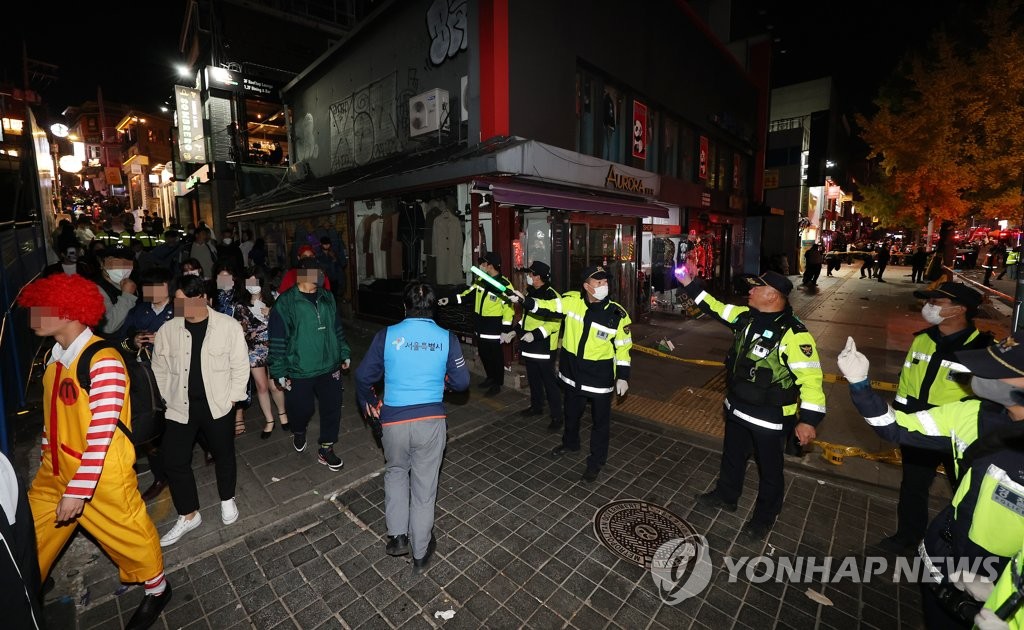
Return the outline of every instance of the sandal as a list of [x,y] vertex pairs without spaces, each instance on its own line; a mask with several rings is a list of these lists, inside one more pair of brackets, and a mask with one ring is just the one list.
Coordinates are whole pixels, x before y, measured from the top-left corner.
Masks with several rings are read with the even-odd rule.
[[287,418],[288,414],[286,413],[279,413],[279,418],[282,431],[286,432],[290,432],[289,422],[282,420]]
[[235,436],[239,436],[245,433],[246,430],[245,425],[244,416],[240,417],[236,415],[235,426]]
[[272,418],[270,421],[265,422],[264,428],[261,432],[260,437],[263,441],[264,440],[268,439],[271,435],[273,431],[275,424]]

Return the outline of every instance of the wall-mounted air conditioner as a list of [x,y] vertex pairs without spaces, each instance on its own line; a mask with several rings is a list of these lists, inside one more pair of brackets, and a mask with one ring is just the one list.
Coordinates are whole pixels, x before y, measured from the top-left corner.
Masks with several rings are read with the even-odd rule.
[[465,122],[469,120],[468,97],[468,76],[463,76],[461,79],[461,85],[460,104],[461,114],[460,121]]
[[447,90],[435,88],[411,98],[409,102],[410,126],[410,136],[414,137],[442,130],[447,131],[449,127],[449,94]]

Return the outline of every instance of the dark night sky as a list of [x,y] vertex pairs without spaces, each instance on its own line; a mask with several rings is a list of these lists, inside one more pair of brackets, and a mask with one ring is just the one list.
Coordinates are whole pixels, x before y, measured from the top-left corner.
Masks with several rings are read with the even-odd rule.
[[[827,0],[733,0],[734,36],[770,31],[780,41],[775,44],[773,82],[775,86],[832,75],[840,90],[843,109],[850,113],[868,111],[881,82],[889,76],[908,48],[923,46],[929,33],[939,24],[970,21],[983,12],[986,1],[931,0],[927,3],[898,0],[863,0],[840,3]],[[58,114],[67,106],[95,98],[97,83],[103,87],[105,99],[126,103],[144,110],[155,110],[169,96],[176,77],[174,66],[181,58],[178,45],[185,3],[173,0],[162,5],[161,13],[139,20],[124,20],[104,11],[83,11],[75,14],[77,37],[67,37],[68,24],[56,29],[39,25],[40,19],[19,27],[28,44],[29,57],[59,65],[58,80],[42,91],[52,114]],[[4,78],[20,85],[20,42],[11,37],[1,44]]]

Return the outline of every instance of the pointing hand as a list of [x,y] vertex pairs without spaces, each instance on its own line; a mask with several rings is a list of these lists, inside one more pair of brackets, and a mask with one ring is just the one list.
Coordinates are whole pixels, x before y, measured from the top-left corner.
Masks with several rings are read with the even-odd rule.
[[840,370],[849,383],[854,383],[861,382],[867,380],[870,363],[867,358],[857,350],[855,342],[852,337],[848,337],[847,343],[844,349],[839,353],[837,361]]

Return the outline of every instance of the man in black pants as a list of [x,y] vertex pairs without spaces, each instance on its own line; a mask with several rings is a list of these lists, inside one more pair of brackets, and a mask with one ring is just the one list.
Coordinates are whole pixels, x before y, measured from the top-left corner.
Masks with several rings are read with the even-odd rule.
[[[554,368],[562,317],[547,312],[535,314],[526,312],[521,322],[520,350],[526,365],[531,401],[530,406],[519,413],[524,416],[535,416],[543,414],[545,397],[548,401],[551,419],[548,430],[553,432],[561,429],[563,423],[562,410],[562,393]],[[539,300],[554,300],[561,297],[548,283],[550,267],[541,261],[534,261],[527,270],[527,296]]]
[[250,373],[247,347],[240,324],[232,318],[214,311],[208,306],[203,279],[196,276],[184,276],[175,295],[175,312],[181,314],[159,328],[155,335],[152,363],[153,372],[166,406],[162,453],[173,502],[179,515],[177,522],[160,540],[161,546],[169,546],[202,523],[198,494],[191,464],[193,445],[201,432],[204,436],[215,459],[215,470],[223,524],[231,525],[239,516],[235,502],[236,468],[233,419],[235,403],[246,399],[246,388]]
[[882,246],[877,255],[877,267],[874,276],[879,282],[886,282],[882,277],[885,270],[890,259],[890,244],[886,241]]

